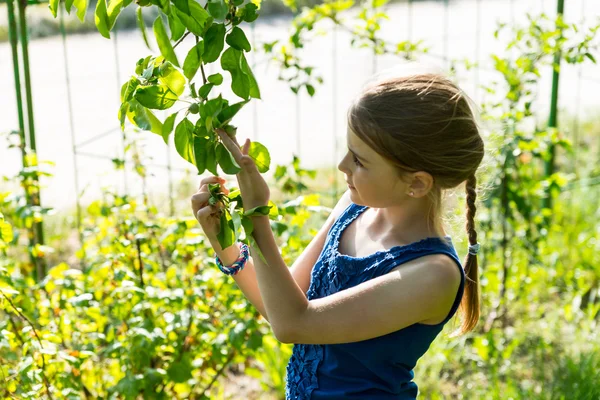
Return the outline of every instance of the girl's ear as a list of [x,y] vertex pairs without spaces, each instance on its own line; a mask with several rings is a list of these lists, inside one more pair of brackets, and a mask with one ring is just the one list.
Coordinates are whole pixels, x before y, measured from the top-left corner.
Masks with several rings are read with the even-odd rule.
[[419,171],[412,174],[413,179],[409,187],[409,192],[414,192],[414,195],[411,197],[417,198],[425,196],[433,187],[434,180],[431,174],[423,171]]

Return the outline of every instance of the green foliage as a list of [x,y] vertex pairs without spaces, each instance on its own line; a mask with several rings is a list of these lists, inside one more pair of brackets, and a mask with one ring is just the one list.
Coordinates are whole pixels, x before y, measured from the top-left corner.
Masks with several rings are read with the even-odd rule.
[[[194,218],[169,218],[159,214],[156,208],[129,196],[105,191],[102,200],[92,202],[84,211],[83,230],[84,243],[76,255],[85,263],[82,269],[76,269],[63,262],[52,263],[50,248],[38,249],[37,257],[48,259],[52,266],[44,280],[36,283],[31,276],[32,264],[22,257],[23,247],[14,241],[0,261],[0,391],[3,396],[30,399],[44,398],[50,392],[55,399],[82,398],[147,398],[164,399],[209,398],[220,387],[219,376],[242,362],[251,370],[250,360],[259,352],[269,351],[264,346],[279,347],[274,340],[262,341],[271,334],[269,327],[245,298],[233,280],[223,275],[216,266],[210,245]],[[305,231],[308,205],[316,204],[317,196],[312,194],[280,214],[272,203],[267,211],[280,237],[289,233],[283,256],[289,264],[312,239],[314,232]],[[16,226],[14,237],[28,228],[21,222],[29,218],[18,211],[21,198],[6,193],[0,196],[0,244],[11,242],[10,225]],[[209,190],[217,201],[224,201],[232,212],[236,201],[241,201],[239,189],[234,188],[228,196],[219,192],[219,185],[209,185]],[[231,218],[226,220],[236,230],[227,234],[239,235],[250,218],[236,219],[237,213],[230,212]],[[282,357],[270,371],[272,377],[285,361]],[[142,166],[137,171],[140,178],[145,176]],[[55,238],[63,246],[63,235]],[[281,378],[276,388],[283,388]]]

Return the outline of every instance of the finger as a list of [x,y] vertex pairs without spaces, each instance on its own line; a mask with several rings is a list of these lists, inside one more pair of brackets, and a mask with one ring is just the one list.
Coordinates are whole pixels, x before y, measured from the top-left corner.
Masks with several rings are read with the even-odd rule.
[[192,206],[198,206],[198,208],[202,207],[203,206],[207,203],[210,197],[210,193],[208,192],[199,192],[193,195],[192,196],[191,200],[192,202]]
[[244,155],[248,155],[250,146],[250,140],[251,139],[247,138],[243,148],[242,151],[242,152]]
[[221,129],[215,129],[219,135],[224,146],[227,148],[234,158],[235,161],[239,163],[243,155],[240,148],[239,144],[230,137],[226,132]]
[[201,190],[203,185],[210,183],[215,183],[219,182],[220,183],[224,183],[226,182],[224,178],[217,176],[213,176],[206,177],[202,179],[199,185],[199,190]]
[[227,181],[223,178],[219,177],[218,178],[213,180],[208,180],[209,178],[204,178],[209,181],[206,182],[202,181],[199,189],[197,193],[209,193],[208,184],[211,183],[219,183],[220,185],[220,191],[226,195],[230,194],[230,190],[225,187],[224,184]]
[[200,209],[196,214],[196,218],[200,221],[201,220],[205,220],[211,217],[211,216],[218,215],[220,212],[220,208],[215,205],[210,205]]

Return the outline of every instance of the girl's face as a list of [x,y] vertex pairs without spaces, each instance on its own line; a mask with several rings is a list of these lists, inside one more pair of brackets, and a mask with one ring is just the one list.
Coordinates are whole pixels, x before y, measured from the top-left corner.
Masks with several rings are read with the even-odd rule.
[[356,204],[376,208],[383,208],[399,204],[406,200],[410,191],[409,184],[400,179],[395,167],[373,150],[347,127],[347,153],[338,165],[338,169],[344,173],[351,192],[351,199]]

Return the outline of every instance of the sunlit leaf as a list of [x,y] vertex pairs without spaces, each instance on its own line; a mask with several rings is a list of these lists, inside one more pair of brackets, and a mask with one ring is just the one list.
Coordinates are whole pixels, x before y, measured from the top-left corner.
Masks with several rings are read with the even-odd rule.
[[97,28],[101,35],[107,38],[110,38],[110,23],[107,11],[106,0],[98,0],[95,11],[95,24]]
[[57,12],[59,4],[59,0],[50,0],[48,6],[54,18],[58,17],[57,16]]
[[184,73],[188,80],[192,80],[196,73],[200,65],[202,57],[204,50],[204,41],[199,41],[188,53],[185,59],[183,67]]
[[178,100],[178,96],[174,93],[165,85],[151,85],[153,86],[138,87],[134,97],[144,106],[148,108],[164,110],[169,108]]
[[269,169],[271,160],[270,155],[266,147],[262,144],[252,140],[249,150],[248,154],[254,161],[258,169],[262,173],[266,173]]
[[148,49],[152,50],[152,49],[149,43],[146,30],[146,26],[143,17],[142,11],[142,7],[138,7],[136,10],[136,19],[144,41]]
[[168,36],[161,17],[159,15],[154,22],[153,27],[154,32],[157,42],[159,48],[161,53],[165,59],[169,61],[176,66],[179,67],[179,64],[175,53]]
[[175,146],[178,153],[187,161],[193,164],[195,163],[194,154],[193,141],[194,137],[193,135],[194,125],[186,118],[185,118],[177,125],[175,133]]

